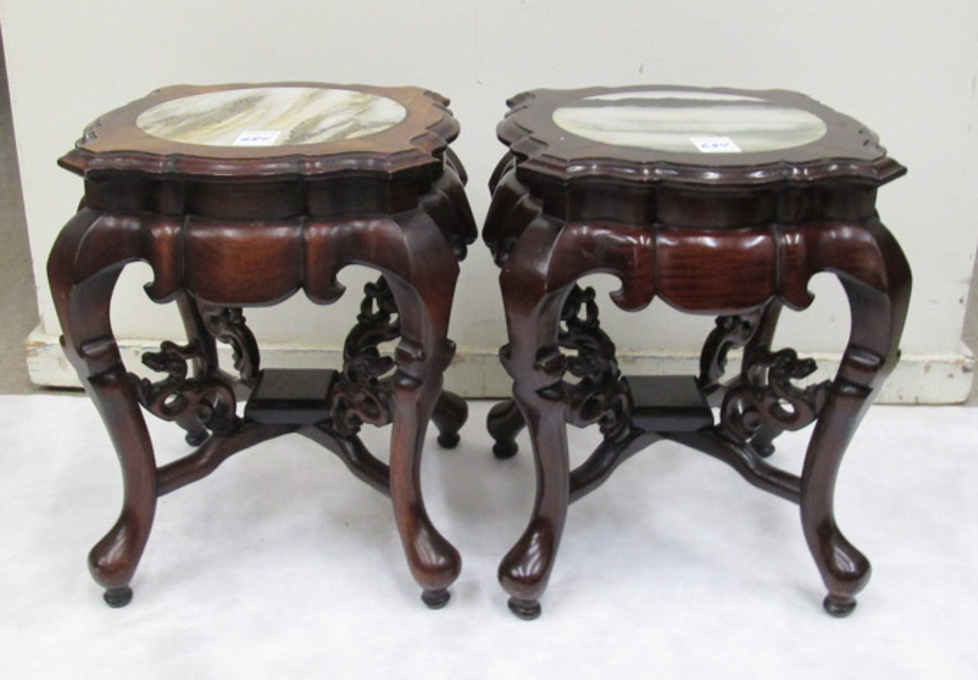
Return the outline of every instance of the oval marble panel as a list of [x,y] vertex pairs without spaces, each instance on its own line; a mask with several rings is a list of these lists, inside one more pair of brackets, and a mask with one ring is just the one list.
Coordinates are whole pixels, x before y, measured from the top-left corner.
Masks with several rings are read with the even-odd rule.
[[588,101],[596,100],[605,101],[618,101],[628,99],[677,99],[689,101],[763,101],[758,98],[740,95],[712,92],[703,92],[679,90],[637,90],[639,91],[616,92],[588,97]]
[[604,96],[597,98],[618,103],[563,107],[554,111],[553,120],[557,126],[574,135],[605,144],[687,154],[700,152],[729,153],[768,152],[805,145],[820,139],[828,131],[825,123],[812,113],[792,108],[765,105],[758,100],[707,93],[686,93],[679,91],[660,93],[615,93],[614,98]]
[[391,99],[367,93],[333,88],[285,87],[266,87],[227,90],[190,96],[162,103],[140,114],[135,124],[145,133],[174,142],[210,146],[280,146],[313,144],[357,138],[383,131],[401,122],[407,115],[405,107]]

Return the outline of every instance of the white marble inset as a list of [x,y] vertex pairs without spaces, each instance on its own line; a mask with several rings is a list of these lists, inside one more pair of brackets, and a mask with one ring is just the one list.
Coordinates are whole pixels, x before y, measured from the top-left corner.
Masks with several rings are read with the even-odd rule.
[[695,101],[763,101],[759,98],[723,93],[674,90],[658,90],[654,91],[638,91],[616,92],[588,97],[586,100],[617,101],[628,99],[645,99],[649,100],[664,99],[677,99]]
[[210,146],[234,146],[243,132],[261,131],[271,138],[270,133],[279,133],[268,146],[304,145],[357,138],[383,131],[401,122],[407,115],[405,107],[390,98],[350,90],[301,87],[263,87],[220,91],[186,97],[162,103],[143,112],[135,123],[146,134],[181,143]]
[[[648,103],[558,108],[552,116],[557,126],[570,133],[599,143],[677,153],[699,153],[703,150],[695,140],[705,138],[726,138],[732,142],[730,154],[772,151],[805,145],[821,138],[828,131],[825,122],[809,112],[796,109],[759,105],[737,99],[731,101],[721,100],[705,105],[696,103],[699,94],[724,98],[729,95],[676,92],[670,93],[668,105],[658,97],[648,97]],[[659,95],[660,93],[628,93],[628,100],[638,99],[641,94]]]

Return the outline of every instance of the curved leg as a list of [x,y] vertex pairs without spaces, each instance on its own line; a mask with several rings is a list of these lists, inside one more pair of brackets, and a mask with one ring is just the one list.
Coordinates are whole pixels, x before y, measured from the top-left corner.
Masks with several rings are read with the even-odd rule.
[[397,368],[393,377],[393,420],[390,459],[390,484],[396,522],[413,576],[423,589],[422,599],[430,608],[445,606],[450,597],[448,586],[458,577],[462,561],[456,549],[435,529],[425,509],[421,488],[420,472],[425,432],[442,392],[442,373],[451,361],[455,347],[447,338],[450,311],[458,269],[454,256],[435,225],[422,213],[415,213],[400,224],[409,243],[408,256],[423,255],[425,262],[410,270],[418,272],[417,279],[407,280],[385,272],[385,278],[395,298],[400,315],[401,335],[395,354]]
[[849,276],[839,274],[851,307],[851,335],[840,366],[823,410],[816,424],[807,452],[802,475],[801,498],[801,516],[805,537],[828,590],[824,608],[833,616],[846,616],[856,607],[855,595],[865,586],[870,576],[870,564],[866,557],[849,542],[838,528],[834,514],[834,489],[842,457],[858,425],[886,377],[897,362],[899,342],[908,307],[911,283],[909,267],[899,247],[882,225],[874,223],[867,225],[879,251],[878,277],[884,282],[884,289],[880,290]]
[[110,232],[126,226],[113,218],[105,217],[89,209],[82,209],[65,227],[56,242],[48,263],[48,273],[63,334],[64,349],[101,416],[119,458],[122,470],[124,498],[121,513],[115,525],[94,547],[89,556],[89,566],[95,580],[105,588],[105,601],[112,607],[125,606],[132,596],[130,583],[146,544],[154,518],[157,495],[157,476],[153,449],[138,401],[135,387],[124,368],[110,325],[110,303],[114,285],[127,260],[124,244],[120,244],[118,253],[100,253],[99,258],[108,262],[108,266],[87,262],[82,251],[87,237],[99,231]]
[[527,426],[533,451],[537,477],[535,506],[524,533],[503,559],[498,572],[500,583],[510,596],[509,607],[520,618],[535,619],[541,612],[539,600],[546,588],[564,527],[569,499],[569,465],[566,430],[568,399],[562,378],[567,363],[558,348],[558,334],[561,311],[572,282],[555,291],[548,291],[542,276],[548,264],[538,260],[546,257],[557,226],[540,221],[524,234],[528,246],[513,253],[501,272],[500,282],[507,319],[509,343],[501,352],[502,363],[514,381],[513,393]]
[[513,399],[507,399],[493,406],[490,411],[487,418],[487,430],[494,440],[493,453],[497,459],[507,459],[513,457],[518,451],[516,440],[519,433],[526,427],[526,423],[518,406]]
[[498,572],[500,583],[510,596],[508,606],[515,615],[526,620],[537,618],[541,612],[539,600],[547,586],[562,533],[569,501],[569,463],[567,451],[565,404],[561,390],[527,393],[517,387],[518,401],[525,417],[533,450],[537,476],[536,500],[531,519],[522,536],[502,560]]
[[450,449],[456,447],[460,440],[459,431],[468,418],[468,407],[464,399],[452,392],[444,391],[440,394],[431,419],[439,431],[438,442],[442,447]]

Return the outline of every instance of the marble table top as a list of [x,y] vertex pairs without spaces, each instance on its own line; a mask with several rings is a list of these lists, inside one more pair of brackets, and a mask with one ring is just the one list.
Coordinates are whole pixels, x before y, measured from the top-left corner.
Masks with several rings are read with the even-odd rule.
[[730,188],[807,185],[830,181],[846,181],[855,186],[879,186],[907,172],[904,167],[888,156],[869,127],[801,93],[784,90],[750,90],[669,85],[636,85],[628,86],[529,90],[507,100],[509,111],[497,127],[497,136],[508,148],[520,180],[557,205],[577,182],[625,183],[655,191],[658,185]]
[[772,105],[758,98],[720,93],[660,90],[654,91],[617,92],[589,97],[581,101],[582,105],[560,107],[553,112],[553,121],[562,130],[586,139],[610,145],[679,153],[748,153],[772,151],[806,145],[823,137],[827,131],[826,122],[812,113],[798,109]]
[[292,87],[254,87],[205,93],[163,102],[141,113],[136,121],[136,126],[147,134],[170,141],[203,146],[284,146],[312,144],[353,139],[385,131],[403,120],[408,112],[403,105],[389,98],[365,92],[334,88]]
[[102,115],[89,125],[73,149],[58,160],[61,166],[79,175],[111,181],[119,172],[190,178],[252,179],[279,177],[324,177],[353,172],[391,177],[412,174],[432,180],[443,172],[445,150],[460,130],[448,107],[449,101],[434,91],[414,86],[384,86],[306,82],[274,82],[203,85],[178,85],[163,87]]

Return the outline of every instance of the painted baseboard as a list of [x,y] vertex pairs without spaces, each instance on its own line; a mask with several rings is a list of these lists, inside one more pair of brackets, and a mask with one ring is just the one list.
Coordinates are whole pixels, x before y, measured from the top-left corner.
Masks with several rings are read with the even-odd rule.
[[[904,354],[900,363],[884,386],[877,402],[896,404],[950,404],[963,402],[970,393],[975,362],[972,354],[962,345],[961,352],[942,354]],[[510,381],[500,365],[495,349],[460,347],[452,367],[446,374],[446,388],[469,398],[500,398],[510,395]],[[26,343],[30,376],[36,385],[55,387],[80,387],[77,375],[64,357],[58,338],[35,329]],[[274,345],[262,348],[262,366],[283,368],[339,367],[342,355],[340,348],[317,348]],[[619,354],[619,363],[624,374],[694,374],[698,372],[698,354],[678,353]],[[157,349],[159,341],[141,340],[120,340],[120,348],[128,367],[138,367],[140,353]],[[819,367],[815,379],[831,378],[838,366],[838,356],[814,355]],[[229,355],[221,358],[228,362]]]

